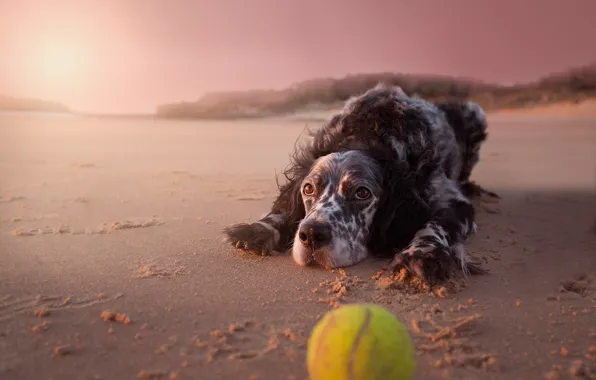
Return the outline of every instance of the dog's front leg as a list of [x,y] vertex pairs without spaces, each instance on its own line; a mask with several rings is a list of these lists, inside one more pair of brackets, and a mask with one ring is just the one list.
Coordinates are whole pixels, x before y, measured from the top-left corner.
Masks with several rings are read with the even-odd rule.
[[442,192],[443,199],[436,203],[442,206],[436,210],[430,220],[415,235],[408,246],[403,250],[397,253],[389,266],[390,273],[405,268],[411,273],[423,279],[426,283],[433,285],[448,279],[455,264],[459,266],[465,273],[479,273],[484,271],[470,261],[463,244],[467,236],[476,230],[476,225],[474,221],[474,209],[471,203],[461,193],[457,187],[450,185],[448,191]]
[[283,212],[279,213],[271,212],[258,221],[251,223],[240,223],[225,228],[223,233],[227,236],[227,241],[237,248],[262,255],[270,255],[276,251],[283,251],[287,249],[287,241],[293,237],[288,214]]

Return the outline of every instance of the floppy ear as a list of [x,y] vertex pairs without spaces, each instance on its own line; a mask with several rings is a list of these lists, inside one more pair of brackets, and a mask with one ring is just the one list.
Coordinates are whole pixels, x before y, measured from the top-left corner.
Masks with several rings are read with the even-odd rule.
[[385,256],[392,254],[394,250],[406,247],[412,237],[424,224],[430,216],[431,209],[418,193],[415,176],[405,174],[411,172],[408,168],[408,161],[397,161],[390,152],[386,151],[376,155],[382,168],[383,174],[383,194],[379,202],[372,226],[369,246],[373,256]]
[[[290,163],[283,173],[286,181],[282,185],[277,180],[278,192],[278,196],[272,207],[272,213],[284,213],[288,216],[288,221],[285,225],[286,230],[280,234],[288,240],[284,242],[284,246],[291,247],[296,232],[299,224],[305,216],[305,211],[301,191],[301,186],[303,181],[309,173],[317,158],[321,157],[329,153],[328,151],[332,148],[329,144],[330,139],[327,130],[331,127],[329,123],[322,128],[316,131],[307,131],[307,135],[311,138],[310,142],[304,145],[299,145],[299,139],[296,140],[293,153],[290,158]],[[337,123],[338,118],[337,116],[332,119],[332,123]]]
[[317,159],[341,148],[341,144],[343,141],[342,130],[337,126],[341,119],[341,115],[337,114],[332,117],[330,121],[321,128],[314,131],[307,131],[306,135],[310,137],[311,141],[305,145],[300,146],[297,139],[295,143],[294,151],[291,157],[291,163],[285,170],[283,174],[287,182],[281,186],[278,180],[278,196],[273,205],[272,209],[272,213],[285,213],[288,217],[288,222],[284,226],[285,230],[279,234],[286,238],[288,242],[282,242],[291,248],[295,234],[301,221],[305,216],[305,211],[301,191],[301,185],[303,181],[309,173],[313,165]]
[[283,224],[283,229],[279,231],[281,239],[279,246],[290,248],[292,245],[294,236],[300,222],[305,216],[305,211],[302,199],[300,186],[303,180],[306,175],[305,170],[298,170],[298,167],[293,167],[285,171],[287,182],[282,185],[278,183],[278,195],[272,207],[272,213],[277,214],[283,213],[287,218],[287,222]]

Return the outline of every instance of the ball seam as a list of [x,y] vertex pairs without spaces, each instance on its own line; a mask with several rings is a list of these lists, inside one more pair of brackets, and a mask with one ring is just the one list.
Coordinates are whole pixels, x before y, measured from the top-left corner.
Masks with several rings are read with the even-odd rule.
[[370,308],[366,308],[365,318],[356,336],[353,344],[351,350],[348,365],[348,371],[350,378],[354,380],[356,379],[356,375],[354,372],[354,367],[355,357],[359,347],[361,339],[368,328],[370,324],[372,317],[372,313]]

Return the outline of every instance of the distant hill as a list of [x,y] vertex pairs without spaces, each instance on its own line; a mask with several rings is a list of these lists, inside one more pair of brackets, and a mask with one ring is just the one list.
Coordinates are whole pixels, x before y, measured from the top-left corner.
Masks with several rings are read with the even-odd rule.
[[225,92],[207,93],[196,102],[182,102],[158,106],[157,116],[181,118],[217,118],[259,117],[284,114],[306,109],[326,109],[342,103],[351,96],[363,92],[381,82],[400,85],[406,92],[432,98],[451,97],[467,97],[493,89],[495,85],[487,84],[464,78],[454,78],[442,76],[421,76],[388,73],[366,74],[350,75],[340,79],[332,78],[320,78],[300,82],[281,90],[253,90],[233,92]]
[[490,110],[512,108],[522,108],[555,103],[563,101],[568,101],[577,103],[585,99],[596,97],[596,64],[571,69],[567,71],[551,74],[533,82],[526,83],[509,86],[500,86],[492,90],[482,94],[478,94],[471,97]]
[[300,82],[281,90],[257,90],[208,93],[197,101],[166,104],[159,106],[156,111],[157,116],[168,118],[203,118],[224,119],[268,116],[285,114],[303,110],[328,109],[339,106],[350,97],[361,93],[381,82],[398,85],[402,87],[406,93],[434,101],[440,101],[450,99],[473,99],[489,110],[508,108],[516,108],[565,100],[578,101],[585,98],[596,96],[596,64],[551,75],[530,83],[507,86],[481,82],[473,79],[442,76],[384,73],[351,75],[341,78],[321,78]]
[[0,95],[0,111],[32,111],[45,112],[66,113],[70,112],[69,108],[59,103],[36,99],[18,98]]

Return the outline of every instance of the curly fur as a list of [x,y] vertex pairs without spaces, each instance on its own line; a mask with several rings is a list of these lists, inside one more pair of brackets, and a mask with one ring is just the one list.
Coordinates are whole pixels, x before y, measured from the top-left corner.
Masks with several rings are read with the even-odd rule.
[[[399,87],[380,84],[361,95],[348,100],[342,110],[320,129],[310,133],[310,142],[305,146],[295,148],[289,167],[284,171],[285,183],[278,184],[279,192],[268,215],[256,222],[227,227],[223,232],[235,247],[266,255],[276,251],[291,250],[295,261],[303,266],[315,262],[326,267],[350,266],[369,256],[394,257],[389,268],[396,270],[404,268],[432,284],[446,279],[455,265],[465,272],[482,270],[470,262],[463,246],[467,236],[476,231],[474,209],[466,193],[475,186],[469,180],[473,168],[479,160],[479,149],[486,137],[487,122],[482,108],[474,102],[452,102],[437,104],[407,96]],[[353,194],[358,185],[369,190],[370,196],[364,201]],[[314,187],[312,196],[304,192],[305,183]]]

